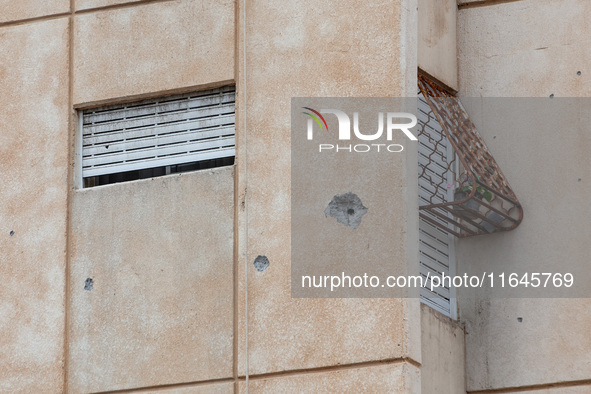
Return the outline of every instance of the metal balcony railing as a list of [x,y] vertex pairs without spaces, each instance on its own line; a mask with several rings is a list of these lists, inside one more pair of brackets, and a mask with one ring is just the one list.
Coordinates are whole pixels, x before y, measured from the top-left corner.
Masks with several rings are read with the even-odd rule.
[[459,237],[465,237],[511,230],[519,225],[523,217],[523,210],[516,196],[459,100],[426,76],[420,73],[419,78],[419,200],[420,217],[440,229]]

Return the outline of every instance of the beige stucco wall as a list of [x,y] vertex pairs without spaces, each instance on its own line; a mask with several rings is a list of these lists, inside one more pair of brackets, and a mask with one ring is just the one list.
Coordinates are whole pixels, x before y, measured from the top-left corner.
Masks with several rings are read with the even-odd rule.
[[[588,97],[591,93],[590,74],[589,27],[587,21],[591,11],[591,4],[584,0],[525,0],[515,2],[460,9],[458,30],[460,91],[463,96],[534,97]],[[481,134],[524,206],[525,217],[520,227],[508,233],[458,241],[457,253],[459,265],[477,255],[480,263],[495,268],[495,261],[518,259],[524,264],[534,267],[546,259],[578,261],[582,265],[588,261],[589,213],[583,208],[591,189],[587,165],[589,136],[580,129],[552,131],[542,127],[513,130],[509,127],[480,127]],[[559,388],[573,381],[589,380],[591,368],[589,333],[591,322],[588,299],[517,299],[509,300],[495,299],[488,302],[470,302],[460,300],[460,314],[467,330],[467,390],[484,390],[554,384],[560,387],[546,392],[588,392],[590,388]],[[475,106],[471,110],[477,126],[486,109]]]
[[[61,391],[63,385],[65,297],[66,237],[68,178],[68,21],[63,19],[0,28],[0,51],[3,59],[0,64],[2,87],[0,91],[0,164],[0,192],[2,203],[0,207],[0,387],[1,392],[21,391],[26,392]],[[2,9],[9,8],[6,1]]]
[[[393,2],[349,0],[338,4],[313,1],[250,2],[246,14],[246,70],[242,68],[244,52],[240,53],[238,91],[246,90],[247,102],[240,95],[238,105],[247,109],[247,130],[242,129],[243,118],[238,121],[238,161],[240,202],[245,201],[245,210],[239,210],[239,336],[238,369],[240,374],[263,374],[408,357],[420,361],[420,324],[419,305],[416,300],[290,299],[290,97],[323,96],[396,96],[415,93],[416,86],[416,1]],[[416,179],[411,176],[402,182],[391,199],[401,202],[394,208],[407,231],[396,255],[390,258],[417,264],[418,255],[416,194]],[[401,157],[400,170],[402,174],[416,174],[416,153],[409,149],[407,155]],[[258,273],[251,264],[258,255],[266,255],[270,261],[269,269]],[[244,283],[245,268],[248,284]],[[246,86],[242,79],[246,71]],[[385,385],[384,390],[396,389]]]
[[[233,377],[234,292],[234,169],[226,168],[74,192],[72,210],[72,252],[71,269],[68,384],[70,392],[99,391],[226,379]],[[232,82],[234,75],[234,1],[168,1],[82,14],[74,18],[73,104],[78,105],[125,100],[131,97],[146,97],[168,91],[185,91]],[[85,2],[76,2],[79,9],[124,2]],[[95,291],[84,291],[85,276],[96,280]],[[218,385],[215,390],[227,391],[229,385]],[[112,218],[111,225],[103,223],[105,216]]]
[[143,1],[148,2],[150,0],[74,0],[74,6],[76,10],[86,10],[105,7],[110,7],[118,5],[123,5],[136,2]]
[[[544,388],[528,390],[523,391],[523,390],[518,391],[519,393],[526,394],[586,394],[591,392],[591,385],[583,383],[576,386],[571,386],[548,388]],[[511,391],[507,391],[507,393],[512,393]]]
[[39,2],[35,0],[22,0],[17,2],[10,0],[0,0],[0,19],[0,23],[10,22],[27,19],[38,18],[49,15],[66,13],[70,11],[70,0],[56,0]]
[[[70,322],[68,334],[69,344],[69,391],[74,392],[93,392],[228,378],[232,378],[233,338],[233,219],[234,193],[233,166],[216,169],[80,190],[74,193],[72,205],[71,255],[69,285]],[[93,289],[84,287],[88,278],[93,279]]]
[[[465,359],[464,330],[458,323],[426,306],[421,304],[421,393],[430,393],[453,394],[465,392],[466,381],[465,372]],[[457,46],[456,32],[457,18],[457,8],[455,0],[418,0],[418,65],[420,69],[455,91],[458,89]]]
[[418,0],[418,67],[453,90],[458,90],[457,53],[457,39],[456,35],[457,17],[457,9],[456,0]]
[[[588,17],[591,13],[591,3],[583,0],[522,0],[517,2],[461,9],[459,13],[458,44],[460,79],[460,91],[462,95],[477,97],[547,97],[554,93],[556,97],[587,97],[591,95],[590,75],[591,51],[587,50],[589,43]],[[577,76],[579,70],[583,75]]]
[[143,390],[139,391],[143,394],[156,394],[160,393],[169,394],[231,394],[235,392],[235,388],[237,385],[233,382],[224,382],[222,383],[208,383],[192,385],[188,385],[169,388],[156,388]]
[[234,1],[194,1],[178,0],[176,1],[158,2],[77,15],[74,19],[73,54],[73,101],[75,105],[121,99],[130,96],[153,94],[158,92],[199,87],[234,79]]
[[[278,393],[396,393],[421,394],[419,369],[414,365],[403,362],[385,364],[376,364],[352,368],[336,369],[328,371],[320,371],[313,373],[257,379],[251,380],[248,384],[248,392],[273,394]],[[246,382],[241,382],[238,393],[246,393]]]
[[[2,64],[4,127],[1,136],[6,172],[2,172],[2,194],[7,200],[0,212],[7,236],[1,238],[5,262],[1,269],[11,282],[1,289],[3,320],[11,323],[3,332],[0,386],[4,392],[56,392],[87,392],[188,383],[164,392],[229,392],[238,386],[239,376],[252,375],[251,390],[274,392],[296,388],[334,387],[420,393],[421,323],[419,300],[291,300],[289,289],[289,141],[290,99],[294,96],[407,96],[416,92],[417,46],[417,2],[408,0],[393,3],[348,1],[338,5],[314,2],[249,2],[244,21],[240,2],[177,0],[136,2],[100,0],[50,1],[41,7],[31,2],[5,2],[0,5],[2,46],[11,62]],[[237,82],[237,169],[214,170],[75,191],[73,175],[76,118],[71,109]],[[391,260],[417,266],[416,152],[409,148],[391,176],[401,182],[392,192],[400,222],[400,244]],[[268,256],[272,266],[262,274],[251,265],[259,253]],[[84,290],[86,279],[93,278],[93,290]],[[241,33],[246,28],[246,60]],[[243,111],[249,113],[245,130]]]
[[[196,383],[179,385],[170,387],[156,387],[131,391],[132,392],[144,394],[230,394],[234,393],[237,386],[238,385],[231,381],[229,382],[223,382],[219,383],[213,382]],[[130,391],[122,391],[126,393]],[[571,393],[574,394],[580,394],[578,393]]]
[[[125,191],[129,185],[71,193],[72,209],[69,213],[68,191],[73,185],[68,166],[73,164],[74,120],[69,124],[73,106],[88,102],[117,101],[130,97],[157,95],[164,91],[182,91],[231,82],[234,76],[234,2],[167,1],[154,4],[139,4],[104,11],[70,14],[70,1],[1,2],[0,33],[3,61],[0,70],[3,85],[0,145],[3,166],[0,193],[5,200],[0,215],[7,236],[0,239],[2,252],[1,325],[0,392],[63,392],[65,380],[71,393],[233,377],[233,169],[224,175],[201,179],[202,175],[183,175],[177,183],[169,179],[151,183],[133,182],[133,192]],[[222,234],[207,234],[214,252],[202,253],[204,233],[176,225],[184,220],[193,228],[213,221]],[[84,290],[83,275],[103,277],[91,293]],[[206,198],[217,191],[214,206],[190,199],[174,200],[181,195]],[[103,218],[110,214],[122,232],[104,226]],[[157,271],[158,261],[168,267],[176,262],[183,269]],[[111,209],[114,199],[127,216]],[[170,217],[165,216],[170,202],[176,204]],[[202,282],[218,289],[212,295]],[[145,227],[144,218],[154,221],[154,226]],[[68,245],[68,219],[73,220]],[[71,2],[77,10],[85,6],[81,2]],[[68,291],[72,297],[66,297],[66,281],[71,280]],[[86,8],[101,4],[86,2]],[[205,209],[192,216],[194,208]],[[158,246],[158,236],[167,244]],[[72,317],[66,331],[66,316]],[[67,265],[67,251],[73,252]],[[161,200],[169,192],[169,202]],[[65,277],[70,267],[71,278]]]
[[444,394],[456,394],[465,392],[465,337],[463,327],[458,323],[425,305],[421,305],[421,348],[422,354],[421,377],[421,392],[425,394],[433,393]]

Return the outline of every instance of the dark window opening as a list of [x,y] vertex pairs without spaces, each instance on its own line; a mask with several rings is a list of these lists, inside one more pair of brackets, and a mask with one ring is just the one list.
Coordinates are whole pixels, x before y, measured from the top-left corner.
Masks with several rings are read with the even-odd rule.
[[79,113],[80,129],[80,159],[78,164],[82,180],[82,188],[150,178],[166,175],[230,165],[234,164],[235,148],[235,130],[234,123],[235,101],[235,86],[224,86],[217,88],[191,93],[145,100],[134,103],[111,105],[105,107],[83,110]]
[[102,175],[84,178],[84,188],[123,182],[157,177],[171,174],[195,171],[233,165],[235,160],[234,157],[226,157],[209,160],[157,167],[111,174]]

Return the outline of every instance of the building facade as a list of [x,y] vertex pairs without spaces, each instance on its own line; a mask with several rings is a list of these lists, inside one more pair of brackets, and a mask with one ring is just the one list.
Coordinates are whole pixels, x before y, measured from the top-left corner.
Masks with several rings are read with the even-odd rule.
[[[344,0],[340,2],[232,0],[4,0],[0,2],[0,104],[0,197],[0,393],[156,392],[173,393],[290,392],[503,393],[591,393],[591,317],[588,299],[500,299],[456,302],[447,316],[415,299],[294,299],[290,290],[290,114],[292,97],[416,97],[418,71],[424,72],[460,97],[587,97],[591,94],[590,3],[585,0]],[[480,132],[522,202],[526,217],[514,231],[453,241],[458,266],[476,257],[493,266],[499,258],[532,261],[568,258],[583,262],[591,256],[587,197],[591,192],[591,173],[586,163],[591,136],[579,133],[576,139],[563,132],[541,135],[484,130]],[[133,111],[139,101],[151,108],[164,99],[219,89],[236,94],[222,103],[234,106],[222,126],[233,125],[234,135],[215,148],[234,149],[235,160],[181,172],[179,161],[160,161],[163,176],[133,175],[140,179],[117,183],[90,178],[107,172],[85,173],[87,141],[103,123],[83,120],[107,110]],[[390,194],[399,223],[393,260],[419,268],[419,233],[417,147],[402,157],[390,174],[399,186]],[[377,190],[364,197],[371,203],[387,203]],[[91,149],[114,149],[107,143]],[[214,152],[208,161],[226,157]],[[385,243],[391,234],[379,234]]]

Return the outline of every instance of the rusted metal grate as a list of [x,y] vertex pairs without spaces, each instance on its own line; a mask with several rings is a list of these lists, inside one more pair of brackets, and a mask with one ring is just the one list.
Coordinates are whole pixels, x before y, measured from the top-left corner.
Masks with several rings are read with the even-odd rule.
[[511,230],[517,227],[523,218],[523,210],[517,198],[459,100],[423,75],[419,74],[419,163],[420,217],[437,228],[458,237],[465,237]]

